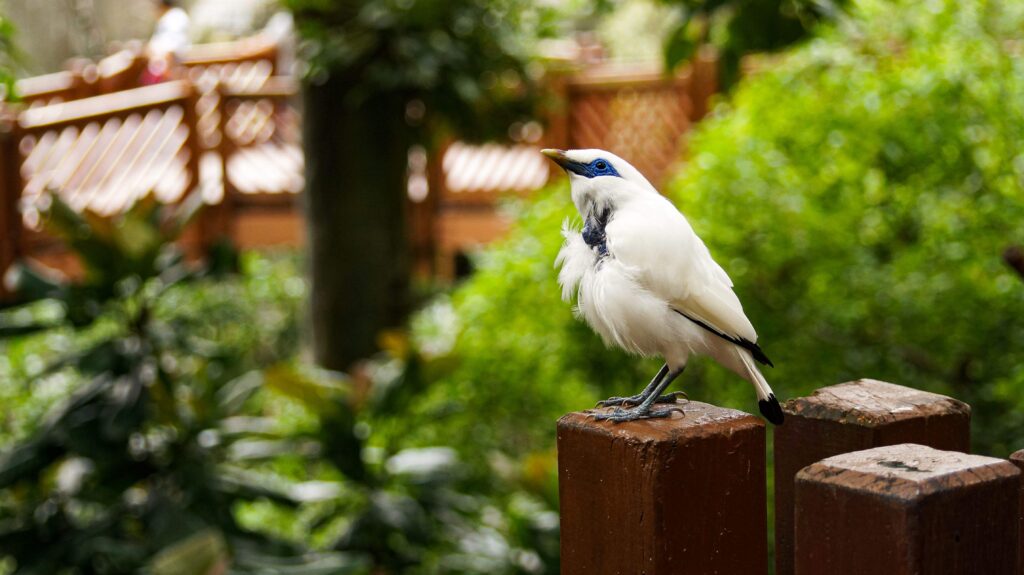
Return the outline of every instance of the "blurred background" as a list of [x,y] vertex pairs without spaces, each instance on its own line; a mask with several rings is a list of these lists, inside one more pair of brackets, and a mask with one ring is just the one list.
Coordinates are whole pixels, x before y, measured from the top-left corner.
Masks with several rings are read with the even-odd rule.
[[[565,179],[537,152],[542,147],[609,149],[632,162],[685,213],[730,276],[776,368],[765,374],[782,399],[864,376],[952,395],[973,405],[973,448],[1000,457],[1024,446],[1024,63],[1024,5],[1011,1],[807,0],[192,0],[8,0],[0,3],[0,413],[0,574],[113,574],[558,573],[555,420],[602,398],[638,389],[658,364],[606,349],[560,298],[554,266],[563,220],[576,218]],[[677,384],[695,399],[751,411],[756,398],[745,382],[701,360]]]

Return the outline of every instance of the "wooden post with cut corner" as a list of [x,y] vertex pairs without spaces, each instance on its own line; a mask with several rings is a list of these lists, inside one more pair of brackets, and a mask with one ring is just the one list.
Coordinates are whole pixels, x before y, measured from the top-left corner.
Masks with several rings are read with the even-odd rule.
[[675,574],[740,573],[754,575],[767,573],[766,495],[765,490],[765,428],[761,418],[738,411],[697,402],[679,404],[686,412],[664,419],[650,419],[623,423],[597,422],[585,412],[569,413],[558,421],[558,452],[561,534],[561,575],[646,574]]
[[1020,574],[1024,575],[1024,449],[1015,452],[1010,456],[1009,460],[1020,469],[1022,473],[1021,480],[1021,492],[1019,504],[1019,566]]
[[950,575],[957,574],[1016,575],[1018,557],[1018,500],[1020,492],[1020,471],[1006,460],[935,449],[915,444],[902,444],[837,455],[809,466],[796,475],[795,568],[796,575],[847,575],[874,574],[899,575]]
[[782,406],[786,416],[785,424],[774,430],[776,575],[793,575],[793,479],[801,469],[824,458],[849,452],[902,443],[915,443],[946,450],[968,452],[970,440],[970,408],[965,403],[940,395],[875,380],[864,379],[819,389],[810,396],[790,400]]

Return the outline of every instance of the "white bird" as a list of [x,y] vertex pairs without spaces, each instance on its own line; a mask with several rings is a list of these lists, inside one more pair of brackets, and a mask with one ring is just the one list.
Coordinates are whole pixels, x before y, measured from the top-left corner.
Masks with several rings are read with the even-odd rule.
[[641,356],[661,356],[666,364],[640,394],[629,397],[613,397],[598,404],[619,407],[610,413],[595,413],[595,418],[621,421],[668,416],[679,408],[653,409],[654,404],[675,403],[677,394],[661,394],[684,369],[692,355],[707,355],[755,385],[760,412],[776,426],[784,421],[781,407],[755,362],[773,365],[757,344],[757,334],[732,289],[732,281],[694,231],[685,217],[628,162],[609,152],[596,149],[568,150],[545,149],[541,151],[569,173],[572,200],[585,223],[582,231],[563,226],[564,243],[556,261],[564,301],[577,297],[577,312],[607,343]]

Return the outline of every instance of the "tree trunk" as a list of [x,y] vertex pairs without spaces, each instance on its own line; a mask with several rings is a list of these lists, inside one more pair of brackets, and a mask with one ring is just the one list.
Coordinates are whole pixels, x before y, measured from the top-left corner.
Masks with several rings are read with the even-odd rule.
[[321,84],[307,83],[304,90],[304,141],[306,161],[306,199],[311,287],[311,321],[315,362],[328,369],[345,370],[355,361],[374,353],[380,330],[399,325],[408,308],[409,267],[405,210],[407,154],[411,134],[404,121],[404,99],[395,93],[375,96],[356,108],[345,104],[350,84],[338,74]]

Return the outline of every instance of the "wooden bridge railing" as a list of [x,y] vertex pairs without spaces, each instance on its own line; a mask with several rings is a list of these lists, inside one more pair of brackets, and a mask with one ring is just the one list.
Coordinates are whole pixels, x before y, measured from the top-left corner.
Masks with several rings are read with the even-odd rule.
[[119,94],[98,96],[27,109],[18,114],[6,134],[3,148],[5,175],[0,195],[6,214],[21,214],[14,217],[10,250],[16,258],[30,254],[45,259],[49,256],[60,258],[57,243],[40,230],[39,203],[46,201],[45,192],[57,192],[72,208],[108,214],[124,210],[139,198],[151,192],[164,203],[175,203],[196,185],[198,178],[198,146],[194,134],[194,89],[186,82],[171,82]]
[[118,51],[95,63],[86,59],[76,59],[69,62],[67,70],[35,77],[21,79],[16,84],[16,93],[25,107],[34,107],[67,102],[84,98],[140,87],[139,80],[147,64],[147,60],[141,51],[141,45],[134,45]]
[[298,195],[304,188],[304,157],[300,142],[300,120],[290,103],[299,90],[292,79],[271,77],[255,89],[226,85],[217,90],[220,101],[218,115],[220,121],[217,156],[221,161],[223,200],[214,203],[209,215],[219,221],[220,233],[230,237],[237,246],[245,248],[273,245],[296,245],[302,243],[303,233]]
[[[190,246],[228,235],[244,247],[283,243],[293,245],[301,241],[301,215],[293,199],[303,187],[303,165],[297,113],[288,101],[297,91],[291,79],[274,77],[277,49],[273,43],[257,38],[235,42],[201,45],[191,48],[173,74],[182,80],[141,88],[139,83],[147,62],[139,46],[130,46],[96,63],[81,59],[71,62],[67,71],[18,81],[21,103],[0,108],[0,156],[0,215],[4,224],[0,247],[0,275],[18,258],[29,255],[57,268],[75,273],[75,262],[38,228],[38,216],[33,204],[43,191],[57,191],[77,209],[91,209],[104,214],[123,209],[142,194],[153,190],[162,201],[175,202],[197,186],[212,206],[184,242]],[[242,225],[230,218],[246,219]]]
[[[968,454],[970,407],[947,397],[871,380],[860,380],[823,389],[785,404],[786,422],[775,430],[776,572],[802,575],[978,573],[1016,575],[1024,572],[1024,481],[1018,468],[1003,459]],[[765,490],[765,429],[758,417],[691,401],[680,405],[686,416],[619,424],[595,421],[585,413],[567,414],[558,423],[559,478],[563,574],[660,573],[682,574],[723,573],[764,574],[768,572]],[[1010,459],[1024,469],[1024,449]]]
[[[122,211],[150,191],[163,203],[176,203],[201,185],[206,202],[214,206],[204,217],[199,231],[186,239],[186,245],[205,244],[234,232],[233,220],[217,216],[252,206],[263,208],[256,220],[282,215],[290,222],[299,216],[291,204],[303,185],[302,153],[298,141],[298,120],[287,102],[296,90],[289,80],[270,78],[254,90],[227,87],[215,89],[217,108],[212,114],[218,120],[211,135],[200,127],[197,102],[202,95],[189,81],[178,81],[44,106],[30,107],[19,112],[5,110],[6,131],[0,137],[0,157],[3,179],[0,183],[0,215],[5,223],[3,245],[0,251],[0,275],[19,257],[30,256],[73,274],[76,268],[66,252],[40,229],[38,202],[46,200],[45,192],[57,192],[72,208],[106,214]],[[266,239],[267,230],[246,228],[255,245]],[[292,244],[299,235],[297,222],[291,222],[290,232]]]

